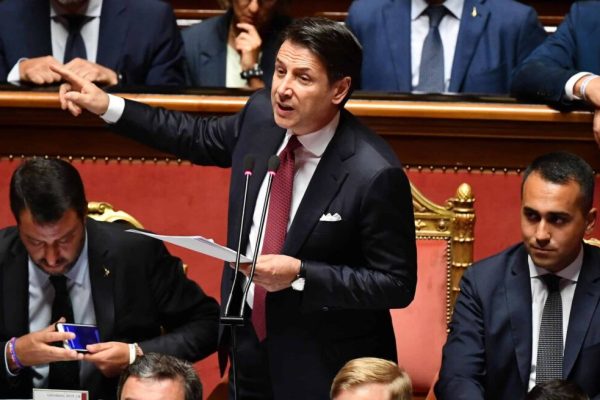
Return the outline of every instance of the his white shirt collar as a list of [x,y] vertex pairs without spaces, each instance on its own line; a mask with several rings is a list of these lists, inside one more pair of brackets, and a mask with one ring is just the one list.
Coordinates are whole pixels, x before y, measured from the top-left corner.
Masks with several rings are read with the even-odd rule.
[[[322,128],[314,132],[307,134],[297,136],[298,139],[304,150],[309,152],[316,157],[321,157],[335,133],[339,124],[340,112],[338,112],[329,123]],[[288,129],[286,133],[286,137],[282,148],[286,146],[292,134],[291,130]]]
[[[443,4],[455,18],[460,20],[462,15],[462,11],[464,6],[464,0],[446,0]],[[412,0],[411,7],[411,19],[413,21],[421,16],[429,5],[426,0]]]
[[[556,275],[573,282],[577,282],[582,267],[583,259],[583,246],[581,246],[580,252],[574,261],[562,270],[556,273]],[[536,266],[530,256],[528,256],[528,261],[530,276],[531,278],[535,278],[550,273],[549,271],[543,268]]]

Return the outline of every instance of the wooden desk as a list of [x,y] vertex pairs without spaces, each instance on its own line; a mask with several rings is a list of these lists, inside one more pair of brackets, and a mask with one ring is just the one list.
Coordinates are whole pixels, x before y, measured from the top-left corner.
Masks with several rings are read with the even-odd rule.
[[[455,168],[514,169],[522,168],[536,155],[555,150],[569,150],[584,157],[596,170],[600,170],[599,151],[593,140],[591,128],[592,114],[587,112],[561,113],[542,105],[524,105],[512,103],[506,98],[506,103],[446,101],[424,101],[418,96],[402,96],[398,98],[376,99],[371,100],[359,98],[349,101],[347,108],[390,142],[404,163],[411,166]],[[13,157],[36,155],[109,158],[161,159],[173,157],[114,134],[98,118],[88,115],[76,118],[58,108],[57,93],[0,91],[0,156]],[[184,111],[212,115],[232,114],[242,108],[248,98],[243,95],[187,95],[127,94],[123,96],[155,106]]]

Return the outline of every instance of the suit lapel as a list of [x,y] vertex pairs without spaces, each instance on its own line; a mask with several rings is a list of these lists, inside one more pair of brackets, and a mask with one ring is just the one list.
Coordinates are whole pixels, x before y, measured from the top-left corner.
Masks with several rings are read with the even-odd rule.
[[490,12],[489,8],[486,4],[486,0],[465,0],[455,52],[449,89],[450,92],[460,92],[462,86],[466,77],[467,72],[472,61],[480,39],[490,16]]
[[127,36],[128,25],[126,10],[127,5],[127,0],[103,0],[100,23],[98,48],[96,62],[113,70],[117,73],[125,67],[120,65],[122,50],[125,45],[125,39]]
[[584,245],[584,259],[574,296],[570,315],[563,361],[563,376],[568,377],[582,348],[586,334],[597,308],[600,297],[600,259],[598,251],[587,245]]
[[107,262],[108,260],[109,249],[106,242],[106,238],[103,238],[95,222],[88,218],[86,223],[88,238],[88,248],[89,270],[93,301],[96,318],[96,325],[99,327],[101,340],[104,341],[113,336],[115,318],[114,311],[114,279],[115,273],[112,269],[114,266]]
[[18,30],[21,30],[21,33],[15,32],[16,36],[26,38],[26,55],[31,58],[49,55],[52,55],[51,31],[50,26],[50,2],[46,1],[35,1],[33,2],[27,2],[23,9],[21,22],[16,25]]
[[207,77],[213,77],[211,82],[205,79],[206,84],[225,86],[226,82],[226,64],[227,44],[229,25],[233,13],[229,10],[224,16],[220,17],[216,29],[212,35],[201,42],[202,50],[198,56],[201,73]]
[[412,88],[411,79],[412,81],[411,60],[411,48],[410,44],[411,40],[411,0],[402,0],[400,1],[390,1],[382,8],[381,12],[387,39],[389,46],[389,53],[396,72],[396,85],[393,85],[400,91],[410,91]]
[[300,249],[326,209],[344,181],[348,173],[343,163],[349,157],[354,154],[355,143],[352,129],[349,125],[347,116],[343,110],[338,128],[321,159],[303,197],[287,234],[282,254],[297,255]]
[[524,247],[520,246],[512,260],[506,279],[506,296],[510,318],[511,328],[519,372],[522,382],[526,388],[531,368],[532,340],[531,334],[532,330],[532,304],[530,276],[527,261],[527,254]]
[[2,279],[3,285],[4,301],[3,306],[4,326],[7,330],[6,335],[18,337],[29,332],[29,313],[28,309],[29,305],[28,259],[27,253],[20,241],[16,241],[12,248],[7,250],[12,256],[6,259],[0,267],[3,275]]

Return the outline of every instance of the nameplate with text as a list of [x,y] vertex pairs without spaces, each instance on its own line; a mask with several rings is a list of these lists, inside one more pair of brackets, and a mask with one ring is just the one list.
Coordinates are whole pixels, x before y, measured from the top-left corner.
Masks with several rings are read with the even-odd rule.
[[70,390],[46,389],[33,389],[33,400],[88,400],[89,398],[88,391]]

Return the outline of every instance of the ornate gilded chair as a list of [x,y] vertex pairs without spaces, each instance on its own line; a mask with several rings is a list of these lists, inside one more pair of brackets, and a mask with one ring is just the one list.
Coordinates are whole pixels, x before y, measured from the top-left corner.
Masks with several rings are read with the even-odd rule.
[[412,186],[412,193],[414,210],[418,257],[418,279],[416,295],[410,306],[404,309],[392,310],[392,315],[397,343],[399,364],[405,368],[411,377],[416,398],[426,395],[434,382],[441,364],[441,351],[445,342],[454,303],[458,294],[460,280],[465,269],[469,267],[473,260],[474,226],[475,219],[474,208],[474,198],[469,184],[463,183],[458,188],[454,197],[447,200],[445,205],[438,205],[427,199],[419,190]]
[[115,210],[111,204],[104,202],[98,202],[92,201],[88,203],[88,216],[98,221],[127,223],[138,229],[143,229],[143,225],[139,221],[129,214],[120,210]]

